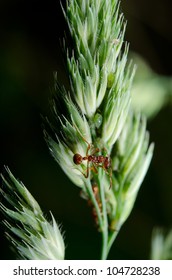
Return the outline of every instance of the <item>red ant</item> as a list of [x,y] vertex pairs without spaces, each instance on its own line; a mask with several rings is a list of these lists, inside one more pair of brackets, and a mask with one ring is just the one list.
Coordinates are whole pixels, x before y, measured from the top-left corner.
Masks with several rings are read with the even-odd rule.
[[[109,175],[110,179],[110,189],[112,185],[112,173],[111,160],[109,156],[98,155],[94,155],[100,151],[99,148],[96,148],[93,153],[89,155],[89,151],[91,148],[91,144],[89,143],[81,136],[83,139],[88,145],[86,152],[86,156],[83,157],[83,156],[77,153],[73,155],[73,161],[76,165],[80,165],[84,160],[87,160],[87,167],[86,174],[84,173],[82,173],[86,179],[87,178],[89,177],[89,171],[92,170],[96,173],[98,173],[97,168],[98,167],[103,168],[105,172]],[[92,165],[90,168],[90,163],[92,163]]]

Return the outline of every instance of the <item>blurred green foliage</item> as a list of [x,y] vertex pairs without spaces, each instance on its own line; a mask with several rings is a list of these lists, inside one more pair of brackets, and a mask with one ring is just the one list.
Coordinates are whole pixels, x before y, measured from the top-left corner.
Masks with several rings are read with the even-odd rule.
[[155,117],[160,111],[164,107],[172,104],[172,77],[165,76],[157,74],[150,68],[149,64],[138,55],[133,53],[132,52],[131,56],[134,62],[137,65],[137,69],[132,90],[132,104],[135,110],[140,111],[144,113],[148,119]]
[[[65,26],[59,7],[58,1],[35,1],[7,0],[0,3],[1,16],[0,73],[0,148],[1,172],[4,164],[9,166],[15,176],[24,182],[46,213],[51,209],[58,222],[62,223],[67,246],[66,253],[66,259],[80,259],[89,258],[96,259],[99,255],[98,251],[100,238],[93,226],[91,211],[85,201],[80,198],[78,189],[74,188],[50,155],[43,137],[40,113],[49,115],[49,95],[53,80],[52,71],[57,70],[63,83],[66,83],[65,69],[60,49],[59,38],[63,36]],[[155,142],[155,151],[152,163],[146,178],[142,186],[132,214],[122,229],[109,256],[110,259],[149,259],[151,234],[154,226],[171,227],[172,223],[172,205],[171,201],[172,193],[172,138],[171,125],[172,115],[171,104],[166,103],[166,99],[162,98],[164,107],[159,111],[160,106],[149,123],[151,141]],[[129,0],[122,2],[123,11],[128,21],[127,32],[127,39],[130,43],[130,49],[142,55],[150,64],[153,71],[151,75],[157,74],[165,78],[172,75],[171,60],[172,35],[169,31],[171,26],[170,1]],[[0,229],[1,247],[1,259],[15,258],[11,252],[4,237],[2,229]],[[159,80],[155,88],[163,92],[164,88]],[[154,96],[147,106],[154,104],[157,98],[153,92]]]

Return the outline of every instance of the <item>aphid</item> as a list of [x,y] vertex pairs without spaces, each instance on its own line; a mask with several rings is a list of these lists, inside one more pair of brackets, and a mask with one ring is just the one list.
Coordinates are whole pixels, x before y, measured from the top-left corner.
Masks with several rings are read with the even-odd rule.
[[110,72],[108,76],[107,84],[107,88],[110,89],[111,89],[114,83],[115,78],[115,74],[112,72]]
[[[78,153],[74,154],[73,158],[73,162],[77,165],[83,164],[82,163],[83,161],[87,161],[87,164],[86,173],[82,173],[86,179],[87,177],[88,179],[90,170],[91,170],[96,173],[98,173],[97,167],[98,168],[103,168],[104,171],[109,175],[110,179],[110,189],[112,185],[112,173],[111,160],[109,156],[98,155],[94,155],[100,151],[99,148],[94,148],[94,150],[91,155],[89,152],[91,148],[91,144],[89,143],[82,137],[84,141],[88,144],[85,157],[83,156]],[[91,167],[90,165],[91,163]]]
[[97,115],[95,115],[93,120],[96,128],[98,129],[101,125],[102,123],[102,115],[98,113],[95,114]]

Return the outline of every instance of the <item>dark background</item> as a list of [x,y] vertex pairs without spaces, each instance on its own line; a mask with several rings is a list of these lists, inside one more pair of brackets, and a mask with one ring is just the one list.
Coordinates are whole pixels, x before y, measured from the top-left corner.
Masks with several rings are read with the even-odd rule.
[[[62,224],[65,232],[66,254],[66,259],[99,259],[101,239],[92,222],[90,210],[85,202],[79,196],[79,188],[73,186],[50,155],[43,138],[40,114],[49,114],[49,108],[48,99],[50,95],[50,89],[53,84],[52,72],[57,69],[61,81],[65,83],[65,71],[59,41],[63,36],[65,25],[58,0],[44,1],[1,0],[0,5],[0,140],[0,171],[4,170],[3,165],[8,165],[15,176],[25,184],[39,203],[46,214],[51,210],[58,222]],[[172,114],[170,103],[152,120],[148,124],[151,140],[155,142],[155,151],[151,166],[142,186],[132,213],[122,229],[109,255],[109,259],[149,259],[152,229],[156,226],[161,226],[169,229],[172,225],[172,137],[171,128]],[[122,9],[128,22],[126,38],[130,43],[130,49],[142,55],[149,63],[156,73],[167,76],[172,74],[171,58],[172,42],[171,25],[172,27],[170,0],[121,0]],[[11,252],[1,227],[0,232],[0,259],[14,259],[15,255]]]

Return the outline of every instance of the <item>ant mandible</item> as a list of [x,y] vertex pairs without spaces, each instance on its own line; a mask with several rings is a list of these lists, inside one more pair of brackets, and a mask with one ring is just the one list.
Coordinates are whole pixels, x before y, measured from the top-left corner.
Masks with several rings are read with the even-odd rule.
[[[109,156],[98,155],[94,155],[100,151],[100,149],[99,148],[95,148],[95,150],[91,153],[93,154],[89,154],[89,150],[91,149],[91,144],[87,142],[87,140],[81,136],[84,141],[88,144],[85,157],[83,156],[78,153],[74,154],[73,158],[73,162],[77,165],[79,165],[85,160],[87,160],[87,165],[86,174],[84,173],[82,173],[86,179],[87,177],[88,179],[90,170],[95,171],[93,172],[98,173],[97,167],[103,168],[104,171],[109,175],[110,179],[110,189],[112,186],[112,173],[111,160]],[[90,168],[90,163],[92,163],[92,165]]]

